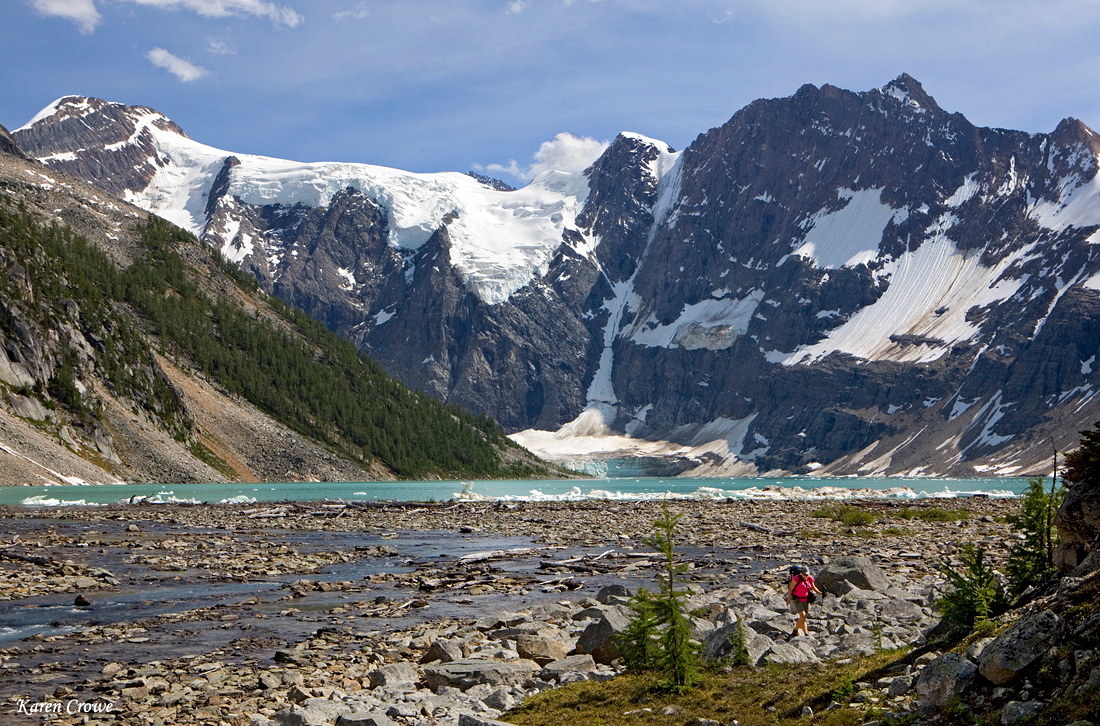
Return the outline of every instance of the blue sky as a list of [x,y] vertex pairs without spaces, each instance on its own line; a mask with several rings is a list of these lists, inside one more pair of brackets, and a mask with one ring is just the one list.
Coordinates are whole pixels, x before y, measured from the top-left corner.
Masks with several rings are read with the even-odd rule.
[[512,182],[534,163],[541,144],[564,132],[605,142],[621,131],[639,132],[681,148],[755,99],[792,95],[804,82],[867,91],[907,71],[947,110],[960,112],[979,125],[1044,132],[1071,115],[1100,130],[1100,3],[1090,0],[628,0],[9,0],[3,2],[0,31],[0,123],[14,130],[59,96],[77,94],[155,108],[174,120],[194,139],[225,150],[309,161],[354,161],[421,171],[487,169]]

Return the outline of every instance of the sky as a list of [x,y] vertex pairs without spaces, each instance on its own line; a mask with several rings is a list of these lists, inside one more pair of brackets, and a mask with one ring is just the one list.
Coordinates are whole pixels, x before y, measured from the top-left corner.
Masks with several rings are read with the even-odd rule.
[[1100,3],[1088,0],[706,0],[0,0],[0,123],[13,131],[60,96],[75,94],[155,108],[180,125],[192,139],[224,150],[304,161],[362,162],[421,172],[477,170],[516,184],[544,167],[584,158],[624,130],[644,134],[681,149],[755,99],[790,96],[805,83],[862,91],[883,86],[905,71],[916,78],[941,106],[980,125],[1047,133],[1068,115],[1100,130]]

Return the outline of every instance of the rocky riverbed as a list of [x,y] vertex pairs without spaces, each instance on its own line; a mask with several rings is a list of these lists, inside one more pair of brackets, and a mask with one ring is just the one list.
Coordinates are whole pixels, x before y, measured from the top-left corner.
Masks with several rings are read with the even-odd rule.
[[[662,510],[659,502],[509,503],[283,503],[242,505],[122,505],[105,507],[0,509],[4,524],[0,551],[0,707],[5,723],[55,723],[198,724],[469,724],[497,718],[529,694],[564,681],[612,677],[618,667],[606,637],[622,627],[624,596],[643,584],[653,587],[657,558],[642,542]],[[995,564],[1004,557],[1012,534],[1002,518],[1018,506],[1010,500],[972,498],[908,503],[875,500],[830,507],[819,502],[677,501],[677,550],[687,565],[697,637],[719,659],[733,622],[742,622],[752,662],[806,663],[913,644],[937,621],[931,606],[944,587],[939,565],[969,541],[985,547]],[[786,640],[794,621],[784,608],[781,592],[790,562],[807,564],[815,574],[849,570],[813,610],[810,636]],[[867,702],[915,709],[915,670],[868,686]]]

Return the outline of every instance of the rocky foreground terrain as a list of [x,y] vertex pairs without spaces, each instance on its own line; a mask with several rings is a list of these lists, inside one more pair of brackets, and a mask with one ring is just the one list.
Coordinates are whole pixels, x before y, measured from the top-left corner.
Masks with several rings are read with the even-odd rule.
[[[284,503],[242,505],[148,505],[51,509],[10,508],[0,511],[6,533],[0,547],[0,635],[0,695],[5,722],[168,724],[479,724],[508,719],[507,711],[533,693],[572,681],[613,677],[620,669],[611,639],[626,624],[625,597],[640,586],[655,587],[656,556],[642,542],[661,510],[657,502],[520,504],[507,503],[372,504]],[[1002,562],[1013,536],[1003,517],[1018,506],[1015,501],[974,498],[941,502],[860,502],[871,522],[853,527],[824,515],[830,508],[812,502],[674,502],[670,508],[681,516],[676,549],[687,565],[696,635],[714,662],[729,656],[730,634],[741,623],[751,664],[812,664],[914,645],[907,662],[872,682],[856,684],[851,703],[831,705],[912,718],[934,712],[966,692],[1013,715],[1041,707],[1033,682],[1034,663],[1067,634],[1073,608],[1041,606],[1020,621],[1028,630],[974,643],[965,657],[921,645],[939,620],[932,606],[946,585],[938,566],[967,541],[986,547],[994,563]],[[781,598],[789,563],[808,563],[828,595],[812,608],[810,636],[787,640],[794,623]],[[1068,687],[1091,689],[1100,683],[1100,663],[1095,650],[1078,649],[1057,663]],[[1093,575],[1066,579],[1056,599],[1099,590],[1100,580]],[[798,707],[776,694],[776,715]]]

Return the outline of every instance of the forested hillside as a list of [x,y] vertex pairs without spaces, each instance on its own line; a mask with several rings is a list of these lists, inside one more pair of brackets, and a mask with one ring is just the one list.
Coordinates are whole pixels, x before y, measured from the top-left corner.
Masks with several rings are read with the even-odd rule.
[[[284,478],[250,465],[246,475],[225,455],[249,444],[214,436],[195,416],[183,390],[194,387],[181,374],[234,401],[247,404],[342,462],[331,474],[321,475],[306,461],[295,474],[327,478],[408,478],[523,477],[547,473],[542,464],[515,446],[489,417],[473,415],[406,388],[310,317],[258,291],[254,280],[222,261],[188,233],[154,216],[129,212],[124,221],[112,218],[102,245],[91,242],[78,230],[80,218],[90,223],[103,206],[93,202],[43,215],[41,194],[57,192],[58,174],[51,172],[48,184],[19,184],[19,176],[5,175],[0,187],[0,332],[3,336],[0,382],[7,410],[105,473],[104,479],[138,480],[148,478],[121,432],[119,411],[176,441],[182,455],[196,459],[224,478]],[[167,467],[169,480],[203,478],[199,472]],[[73,191],[76,183],[59,185]]]

